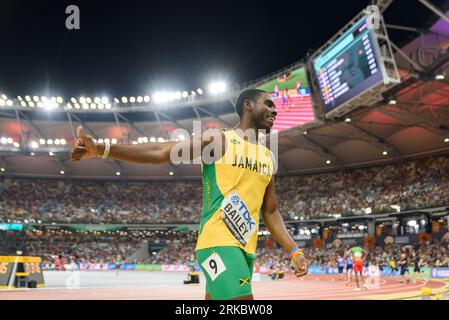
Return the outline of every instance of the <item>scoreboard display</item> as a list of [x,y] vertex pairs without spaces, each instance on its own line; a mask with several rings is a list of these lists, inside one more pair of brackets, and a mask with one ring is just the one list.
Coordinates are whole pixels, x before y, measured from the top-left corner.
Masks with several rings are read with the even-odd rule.
[[41,257],[11,256],[0,256],[0,289],[9,289],[16,288],[18,283],[19,278],[26,278],[28,282],[33,281],[36,283],[36,287],[44,287],[44,279],[40,264],[41,264]]
[[367,23],[367,17],[364,17],[351,28],[314,59],[312,63],[315,74],[317,78],[321,97],[324,104],[326,113],[330,112],[381,82],[384,78],[383,72],[379,62],[379,50],[377,42],[372,30],[369,29]]

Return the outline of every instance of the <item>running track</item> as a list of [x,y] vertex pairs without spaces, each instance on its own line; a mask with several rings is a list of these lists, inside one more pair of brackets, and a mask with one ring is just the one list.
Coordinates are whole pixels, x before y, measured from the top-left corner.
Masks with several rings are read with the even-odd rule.
[[[380,289],[358,291],[346,286],[344,281],[333,275],[310,275],[298,280],[292,276],[282,280],[253,282],[253,290],[255,299],[262,300],[319,300],[390,299],[401,299],[419,296],[423,283],[420,279],[416,284],[400,284],[398,278],[381,278]],[[54,288],[7,290],[0,290],[0,300],[25,300],[29,299],[38,300],[72,300],[76,299],[95,300],[202,300],[204,296],[204,284],[196,285],[186,285],[174,284],[162,285],[142,287],[113,287],[107,288],[103,287],[93,288],[68,289]],[[425,286],[439,290],[446,290],[444,282],[432,280]]]

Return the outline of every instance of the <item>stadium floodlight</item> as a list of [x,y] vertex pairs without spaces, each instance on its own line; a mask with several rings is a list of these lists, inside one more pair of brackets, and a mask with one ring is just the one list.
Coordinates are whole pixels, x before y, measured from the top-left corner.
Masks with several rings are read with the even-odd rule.
[[385,156],[389,154],[388,153],[387,151],[383,151],[383,153],[381,153]]
[[82,106],[82,108],[86,110],[89,109],[89,105],[87,103],[83,103]]
[[187,91],[183,91],[182,93],[182,97],[185,98],[189,97],[188,96],[188,92]]
[[99,104],[101,101],[102,100],[98,97],[95,97],[94,99],[94,103]]
[[54,156],[54,153],[50,151],[49,154],[49,156]]
[[182,93],[180,91],[176,91],[175,94],[175,99],[180,100],[182,97]]
[[98,109],[103,110],[104,108],[104,104],[103,103],[99,103],[98,105]]
[[26,107],[27,105],[25,101],[21,101],[21,105],[22,107]]
[[445,138],[444,141],[445,143],[449,143],[449,138]]
[[56,101],[58,104],[62,104],[63,102],[63,98],[62,97],[58,97],[57,96]]
[[345,122],[349,123],[353,120],[352,119],[348,117],[348,118],[345,119]]
[[54,142],[55,145],[60,145],[60,139],[55,139]]
[[150,137],[150,142],[156,142],[157,141],[155,137]]
[[445,79],[445,75],[443,74],[438,74],[435,76],[435,80],[444,80]]
[[397,101],[393,99],[392,98],[389,102],[389,105],[396,105],[397,103]]
[[7,138],[6,137],[2,137],[0,140],[1,145],[2,144],[6,144],[7,142]]
[[2,99],[6,100],[9,98],[4,94],[2,94],[1,98],[2,96]]
[[42,102],[46,102],[48,100],[46,96],[41,96],[41,100]]
[[114,99],[115,104],[116,103],[120,103],[119,99],[115,98]]
[[121,99],[123,103],[127,103],[128,101],[127,97],[122,97]]
[[191,94],[193,97],[197,95],[195,91],[191,91]]
[[137,98],[137,102],[140,103],[144,102],[143,101],[143,97],[142,96],[138,96]]
[[118,171],[116,173],[117,176],[120,176],[121,173]]
[[162,137],[160,137],[156,140],[161,143],[166,141],[165,140],[163,137]]
[[37,102],[37,107],[42,108],[44,107],[44,103],[40,101]]
[[29,101],[31,102],[28,102],[29,107],[30,107],[34,108],[35,106],[34,102],[33,101]]
[[13,143],[13,139],[11,138],[7,138],[7,142],[8,144],[12,144]]
[[13,106],[13,101],[11,100],[7,100],[6,103],[6,105],[10,107]]
[[79,102],[82,104],[86,103],[86,98],[82,96],[79,98]]
[[147,102],[145,103],[150,102],[150,96],[144,96],[144,102]]
[[62,169],[60,172],[61,175],[64,175],[65,173]]
[[143,143],[148,143],[148,138],[147,137],[143,137]]
[[111,144],[117,144],[117,140],[118,139],[115,138],[111,139]]
[[35,156],[35,153],[33,152],[30,153],[31,156]]
[[96,109],[96,104],[95,103],[91,103],[90,106],[91,109]]
[[77,103],[75,103],[74,106],[76,109],[80,109],[80,105]]
[[86,98],[86,103],[91,104],[92,103],[92,99],[89,97]]
[[69,103],[67,103],[67,107],[68,109],[72,109],[72,105]]
[[64,139],[60,139],[61,146],[62,145],[66,145],[66,140]]
[[105,106],[106,109],[111,109],[112,105],[109,103],[108,102]]
[[173,171],[170,171],[169,174],[171,176],[173,176],[174,172],[173,174]]
[[98,138],[98,143],[101,144],[105,143],[104,142],[102,138],[100,138],[99,140]]
[[73,96],[71,99],[71,102],[75,104],[76,102],[77,104],[77,101]]
[[167,99],[166,94],[165,92],[157,92],[153,95],[153,99],[155,103],[159,103],[166,102]]
[[48,145],[52,145],[53,144],[53,140],[52,139],[48,139],[47,142]]
[[110,143],[110,139],[109,138],[105,138],[104,141],[106,143]]
[[331,160],[327,160],[326,163],[327,164],[331,164]]
[[36,149],[40,146],[39,145],[36,141],[32,141],[30,145],[31,145],[31,148]]
[[14,142],[13,145],[14,147],[19,148],[20,146],[21,145],[17,142]]
[[138,142],[136,141],[132,141],[133,146],[134,145],[138,144]]
[[3,168],[0,168],[1,173],[2,172],[5,172],[6,171],[5,168],[1,167]]
[[37,96],[33,96],[33,100],[34,102],[38,102],[39,101],[39,97]]
[[20,96],[17,97],[19,101],[23,101],[22,97]]
[[6,101],[2,99],[0,99],[0,106],[5,106],[6,105]]
[[200,88],[198,88],[197,91],[198,94],[201,95],[204,93],[202,89]]
[[143,137],[139,137],[138,140],[139,145],[141,143],[143,143]]
[[411,220],[407,222],[407,225],[411,227],[413,227],[417,225],[417,221],[415,220]]
[[104,96],[101,98],[101,103],[105,104],[109,103],[109,98]]
[[27,102],[31,101],[31,98],[28,94],[27,96],[26,94],[25,99]]
[[135,103],[136,102],[136,98],[134,97],[130,97],[129,101],[131,102],[129,103]]
[[209,90],[211,94],[218,94],[222,93],[226,91],[226,83],[222,81],[216,81],[218,82],[214,82],[209,85]]

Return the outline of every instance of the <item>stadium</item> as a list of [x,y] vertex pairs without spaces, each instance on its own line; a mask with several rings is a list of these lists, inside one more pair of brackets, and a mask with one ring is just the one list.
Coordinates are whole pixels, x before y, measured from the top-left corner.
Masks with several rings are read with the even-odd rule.
[[[251,264],[250,279],[240,279],[240,286],[251,285],[255,300],[448,300],[449,293],[449,2],[441,1],[437,5],[425,0],[416,1],[414,9],[426,12],[426,24],[399,26],[388,15],[388,9],[402,7],[404,1],[366,1],[361,11],[332,32],[332,36],[296,62],[264,76],[236,84],[222,76],[202,87],[142,92],[138,95],[59,95],[49,92],[0,91],[0,300],[203,300],[210,268],[218,270],[221,266],[210,264],[209,270],[199,261],[195,251],[199,235],[205,230],[202,211],[216,187],[204,178],[209,167],[202,163],[133,163],[113,154],[121,144],[140,149],[187,142],[200,131],[230,129],[239,125],[238,98],[244,91],[257,89],[267,92],[276,106],[270,134],[264,136],[275,156],[277,207],[289,236],[298,247],[289,252],[273,234],[273,225],[255,211],[260,222],[255,234],[256,260]],[[95,157],[72,162],[76,150],[88,150],[88,140],[104,149]],[[297,277],[293,260],[298,249],[307,261],[307,274]],[[363,265],[358,275],[352,271],[356,247],[363,253]],[[399,31],[400,45],[388,36]],[[217,169],[217,178],[227,175]],[[2,76],[0,86],[8,80]]]

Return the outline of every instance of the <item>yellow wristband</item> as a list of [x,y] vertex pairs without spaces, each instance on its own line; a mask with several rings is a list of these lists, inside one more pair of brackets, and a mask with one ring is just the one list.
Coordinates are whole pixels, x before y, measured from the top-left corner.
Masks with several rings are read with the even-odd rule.
[[293,252],[291,255],[291,259],[292,259],[297,255],[299,254],[304,256],[304,253],[301,251],[300,250]]

